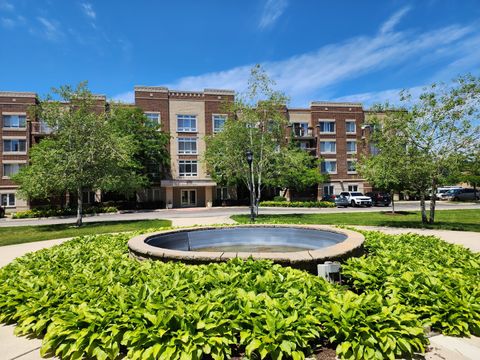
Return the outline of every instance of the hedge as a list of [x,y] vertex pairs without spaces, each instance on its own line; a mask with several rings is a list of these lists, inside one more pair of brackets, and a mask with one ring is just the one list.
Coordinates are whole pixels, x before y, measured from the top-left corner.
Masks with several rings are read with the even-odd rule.
[[[78,209],[69,207],[67,208],[55,208],[38,208],[22,211],[17,212],[11,215],[13,219],[32,218],[48,217],[59,216],[65,216],[76,215]],[[119,212],[117,208],[113,206],[92,206],[90,207],[85,207],[83,210],[83,214],[111,213]]]
[[331,208],[336,206],[335,203],[324,201],[269,201],[260,202],[260,206],[267,207],[290,207],[311,208]]

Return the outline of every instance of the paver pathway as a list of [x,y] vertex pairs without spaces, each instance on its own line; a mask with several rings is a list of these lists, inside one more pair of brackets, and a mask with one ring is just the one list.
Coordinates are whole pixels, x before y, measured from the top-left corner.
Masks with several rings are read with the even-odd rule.
[[[480,360],[480,338],[474,337],[469,339],[463,338],[456,338],[440,335],[430,338],[432,350],[426,354],[425,359],[432,360]],[[0,325],[0,360],[41,360],[39,349],[41,345],[41,340],[14,336],[14,325]],[[421,234],[438,236],[448,242],[465,246],[476,252],[480,252],[480,233],[455,231],[437,230],[408,229],[356,226],[360,229],[377,230],[392,234],[412,232]],[[52,240],[0,247],[0,267],[4,266],[14,259],[27,253],[60,244],[69,239]],[[178,218],[172,219],[174,226],[211,225],[211,224],[234,223],[227,214],[214,216],[194,218]]]

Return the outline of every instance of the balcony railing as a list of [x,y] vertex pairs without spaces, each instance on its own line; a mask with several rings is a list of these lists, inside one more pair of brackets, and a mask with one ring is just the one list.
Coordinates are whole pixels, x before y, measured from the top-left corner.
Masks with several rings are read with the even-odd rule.
[[304,129],[306,128],[294,128],[292,129],[293,133],[293,136],[296,137],[314,137],[314,133],[312,128]]
[[48,125],[41,121],[39,122],[32,122],[32,133],[35,134],[51,134],[53,130]]

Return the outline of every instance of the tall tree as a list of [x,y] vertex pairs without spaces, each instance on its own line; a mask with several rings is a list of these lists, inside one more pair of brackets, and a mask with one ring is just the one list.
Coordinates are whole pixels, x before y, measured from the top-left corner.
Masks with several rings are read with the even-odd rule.
[[133,156],[135,147],[130,136],[120,136],[107,118],[106,112],[96,106],[97,102],[88,89],[86,83],[81,83],[75,88],[66,86],[52,90],[57,99],[47,98],[32,110],[34,116],[45,122],[53,131],[52,135],[31,148],[29,165],[24,167],[13,179],[20,185],[19,194],[25,198],[44,199],[56,194],[72,193],[77,195],[77,226],[82,226],[83,206],[82,191],[102,190],[107,191],[132,192],[145,185],[145,179],[138,174],[138,165]]
[[146,182],[151,182],[157,179],[165,168],[166,170],[170,163],[170,156],[168,151],[169,137],[167,133],[163,132],[160,124],[147,118],[141,109],[137,107],[127,106],[120,104],[113,104],[108,114],[108,118],[117,136],[122,137],[128,137],[132,145],[132,155],[133,159],[136,163],[136,170],[139,176],[144,176]]
[[439,187],[449,178],[460,171],[461,164],[478,149],[480,138],[480,126],[474,124],[480,118],[480,78],[467,75],[456,79],[450,84],[433,84],[422,93],[418,99],[413,99],[411,95],[405,92],[401,94],[402,106],[396,111],[385,111],[385,117],[379,125],[382,130],[376,135],[379,142],[387,145],[382,150],[383,154],[378,161],[385,160],[384,165],[390,167],[395,166],[389,160],[397,159],[409,189],[419,193],[422,213],[422,222],[432,224],[435,220],[436,196],[430,196],[430,214],[427,216],[425,199],[429,192],[434,195]]
[[[287,160],[294,157],[299,158],[298,153],[288,152],[285,136],[285,129],[288,122],[284,110],[288,99],[283,93],[273,90],[273,83],[261,67],[257,65],[252,69],[247,93],[243,96],[237,96],[235,102],[226,106],[226,111],[231,114],[221,133],[206,137],[207,146],[204,156],[205,163],[209,172],[218,183],[230,185],[243,183],[250,189],[254,200],[254,210],[257,215],[262,190],[265,186],[279,185],[280,178],[284,180],[289,176],[283,172],[287,168],[282,164],[281,159]],[[252,173],[251,175],[246,158],[246,150],[253,152]],[[299,166],[309,163],[302,158],[302,162],[296,168],[307,172],[308,168]]]

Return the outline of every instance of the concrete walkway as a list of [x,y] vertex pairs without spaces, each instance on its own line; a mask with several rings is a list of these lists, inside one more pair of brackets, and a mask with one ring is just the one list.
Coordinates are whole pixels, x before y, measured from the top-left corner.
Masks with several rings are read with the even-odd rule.
[[[431,346],[431,351],[425,354],[425,359],[432,360],[480,360],[480,338],[476,337],[468,338],[457,338],[439,335],[430,338]],[[41,340],[14,336],[14,325],[0,325],[0,359],[11,360],[37,360],[41,359],[39,351],[41,344]],[[409,232],[437,236],[448,242],[465,246],[475,252],[480,252],[480,233],[456,231],[388,228],[356,226],[360,229],[377,230],[391,234],[407,233]],[[52,240],[0,247],[0,267],[5,266],[14,259],[27,253],[60,244],[69,239]],[[182,226],[205,225],[235,223],[230,218],[228,213],[224,213],[215,216],[172,218],[173,226]]]

